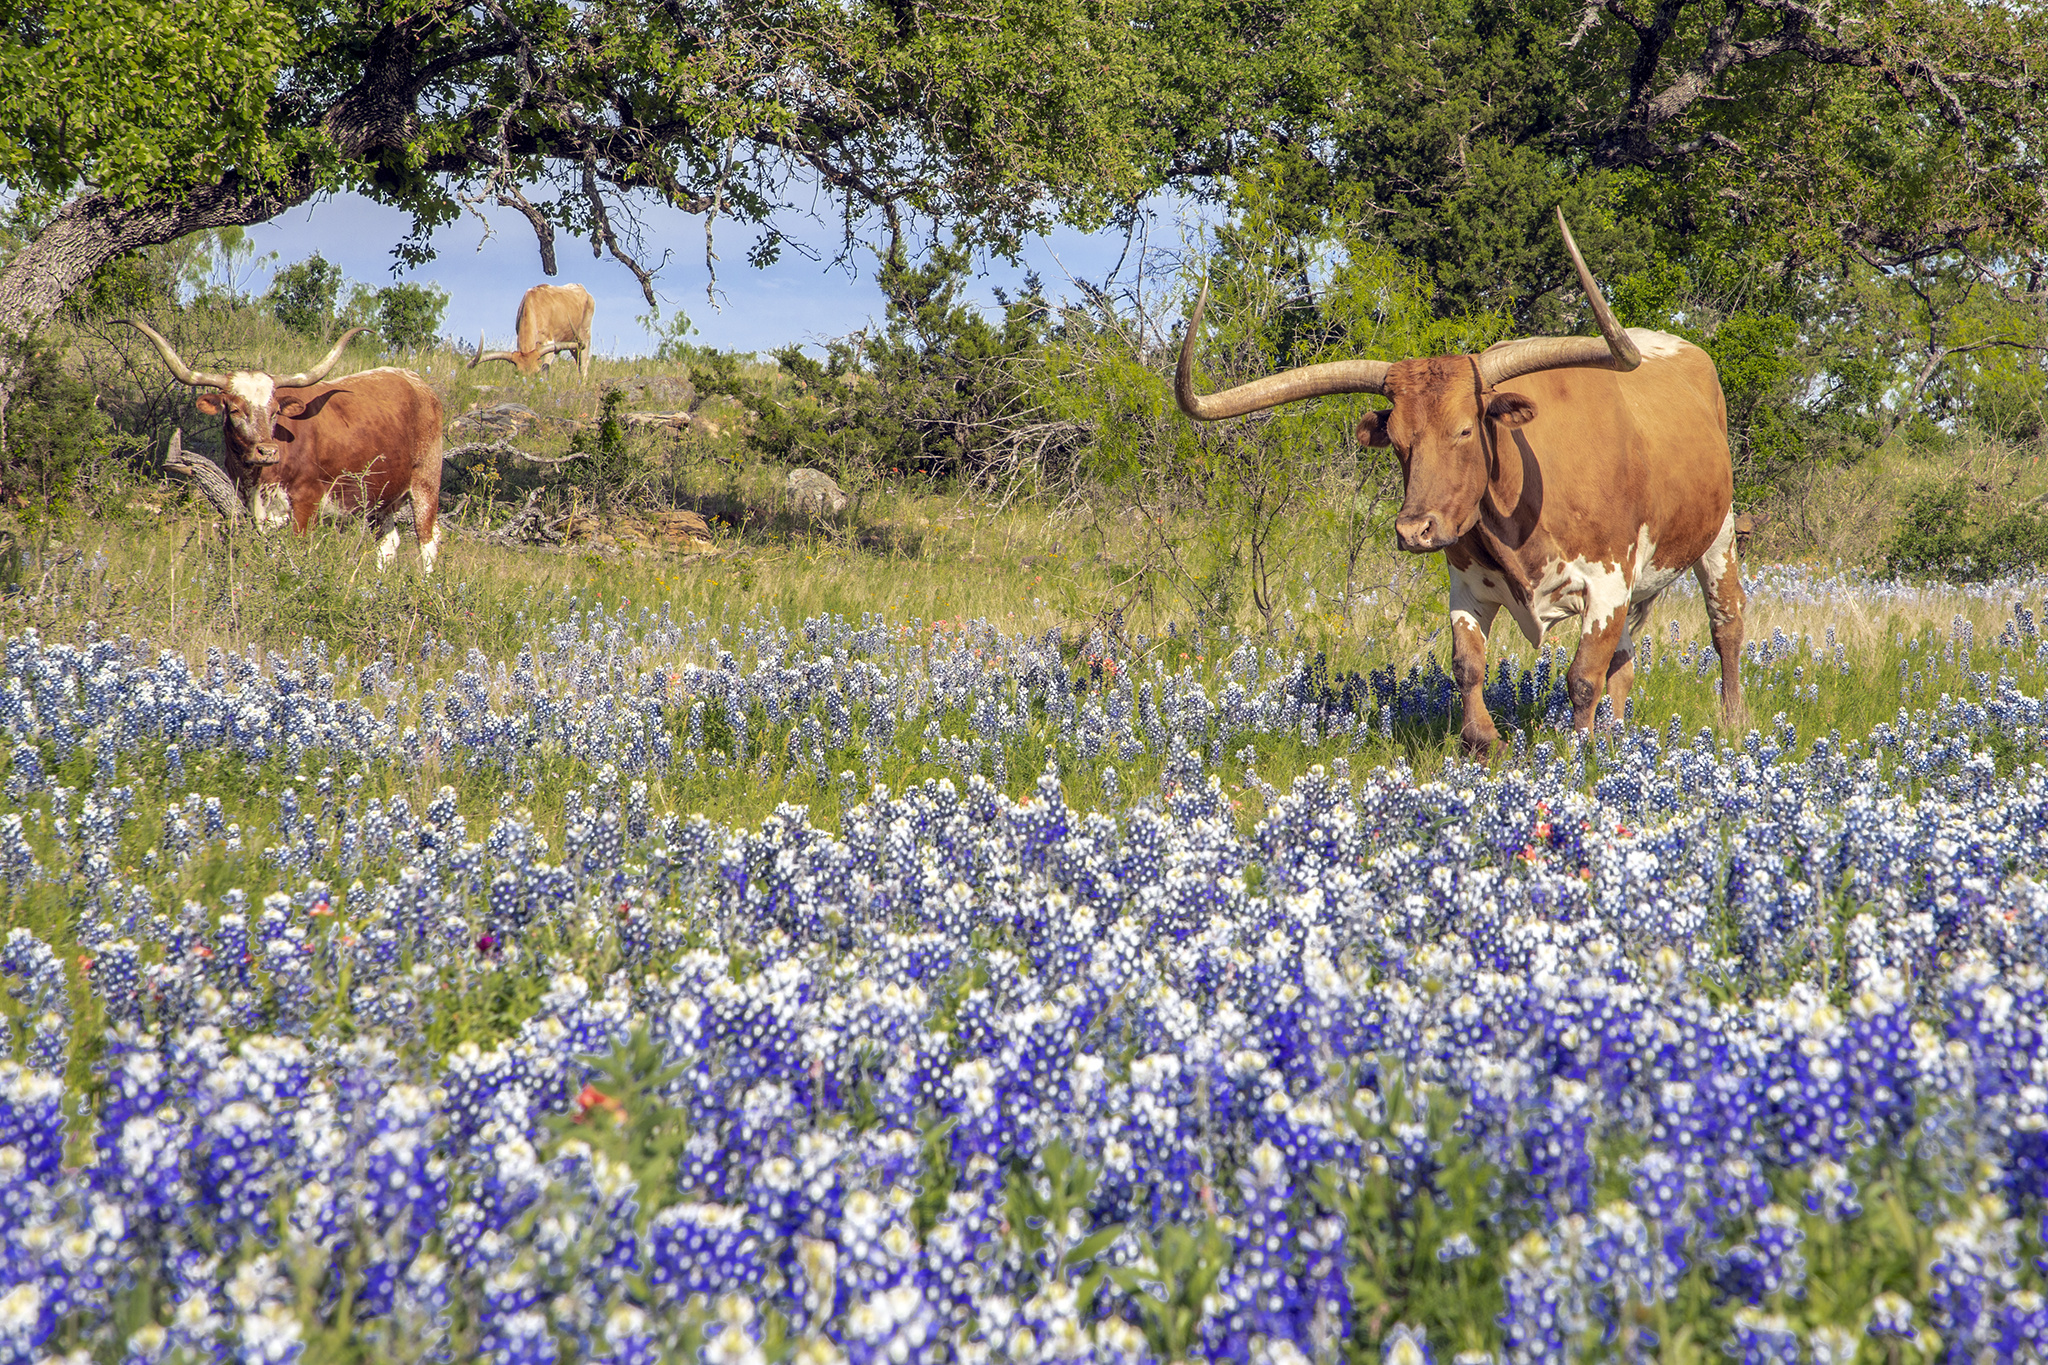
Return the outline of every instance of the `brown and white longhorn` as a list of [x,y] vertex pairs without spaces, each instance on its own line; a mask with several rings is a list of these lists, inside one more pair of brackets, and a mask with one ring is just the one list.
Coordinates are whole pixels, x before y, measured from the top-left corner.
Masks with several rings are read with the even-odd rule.
[[556,352],[575,351],[581,378],[588,379],[595,300],[581,285],[534,285],[522,298],[516,321],[517,349],[512,351],[484,351],[481,336],[477,355],[471,362],[470,369],[486,361],[510,362],[523,374],[534,374],[545,364],[552,364]]
[[302,534],[321,511],[363,515],[379,534],[378,566],[387,566],[398,548],[397,513],[409,502],[424,572],[432,573],[438,546],[437,516],[442,468],[442,407],[439,398],[416,373],[384,367],[325,382],[358,329],[345,333],[323,360],[309,371],[281,378],[262,371],[203,372],[190,369],[167,340],[143,321],[127,320],[154,344],[175,378],[202,391],[195,401],[201,412],[222,415],[225,471],[263,530],[290,524]]
[[1351,360],[1300,367],[1206,397],[1195,393],[1194,345],[1207,295],[1198,300],[1179,356],[1175,393],[1182,411],[1203,421],[1232,417],[1303,399],[1346,392],[1383,395],[1393,406],[1366,414],[1356,433],[1363,444],[1392,447],[1404,475],[1405,497],[1394,526],[1399,547],[1415,554],[1443,550],[1449,567],[1453,672],[1463,700],[1462,740],[1471,751],[1490,754],[1501,740],[1483,701],[1487,633],[1503,607],[1533,645],[1557,622],[1577,615],[1582,633],[1566,678],[1577,729],[1590,728],[1603,692],[1620,718],[1633,682],[1633,647],[1658,596],[1689,567],[1704,590],[1711,635],[1720,659],[1722,709],[1731,722],[1742,715],[1739,661],[1745,600],[1739,570],[1724,396],[1711,357],[1681,338],[1617,325],[1559,212],[1558,227],[1602,335],[1506,340],[1476,355],[1385,361]]

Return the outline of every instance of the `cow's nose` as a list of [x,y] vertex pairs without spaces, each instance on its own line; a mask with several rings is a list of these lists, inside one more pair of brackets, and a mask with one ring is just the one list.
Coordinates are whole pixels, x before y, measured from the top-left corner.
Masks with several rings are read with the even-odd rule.
[[254,449],[256,457],[253,463],[265,465],[276,463],[281,458],[279,447],[275,444],[257,444]]
[[1425,553],[1441,548],[1450,542],[1443,519],[1436,512],[1398,517],[1395,524],[1398,545],[1402,550],[1413,553]]

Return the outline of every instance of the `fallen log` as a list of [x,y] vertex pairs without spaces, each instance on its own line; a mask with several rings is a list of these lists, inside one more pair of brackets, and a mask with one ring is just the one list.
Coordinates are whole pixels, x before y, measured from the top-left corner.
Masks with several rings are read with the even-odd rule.
[[204,456],[182,449],[182,430],[174,428],[164,460],[165,469],[191,477],[209,501],[232,528],[238,526],[246,510],[238,491],[220,466]]
[[502,440],[466,443],[445,451],[443,456],[444,462],[478,457],[485,455],[501,455],[514,457],[532,464],[546,466],[565,464],[584,457],[584,452],[572,452],[562,457],[543,457],[523,451]]

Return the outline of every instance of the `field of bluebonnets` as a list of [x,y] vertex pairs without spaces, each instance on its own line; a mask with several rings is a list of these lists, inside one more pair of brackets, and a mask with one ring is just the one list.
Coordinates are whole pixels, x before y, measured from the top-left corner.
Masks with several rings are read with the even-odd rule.
[[[1353,634],[1367,666],[1333,668],[1304,622],[1273,639],[1178,624],[1154,638],[1108,625],[751,608],[708,570],[525,594],[492,625],[382,647],[102,627],[132,582],[78,550],[23,558],[0,652],[5,1047],[0,1069],[0,1361],[160,1362],[1197,1360],[1951,1362],[2039,1360],[2048,1340],[2042,1243],[2048,1155],[2048,798],[2042,582],[1923,588],[1810,569],[1756,569],[1745,671],[1755,729],[1720,730],[1698,599],[1679,592],[1641,656],[1631,722],[1583,742],[1562,729],[1562,652],[1504,656],[1489,698],[1515,753],[1490,769],[1455,757],[1456,701],[1435,646],[1380,648],[1369,607]],[[444,584],[400,572],[352,592],[474,594],[458,543]]]

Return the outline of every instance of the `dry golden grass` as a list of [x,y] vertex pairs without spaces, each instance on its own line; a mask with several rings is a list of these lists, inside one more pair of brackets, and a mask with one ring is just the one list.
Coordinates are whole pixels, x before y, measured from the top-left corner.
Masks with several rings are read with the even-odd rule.
[[1848,463],[1816,463],[1789,476],[1783,493],[1759,509],[1759,528],[1752,548],[1769,559],[1879,566],[1909,494],[1916,487],[1964,478],[1994,516],[2048,496],[2048,465],[2043,444],[2017,445],[1966,432],[1941,452],[1911,450],[1898,443]]

